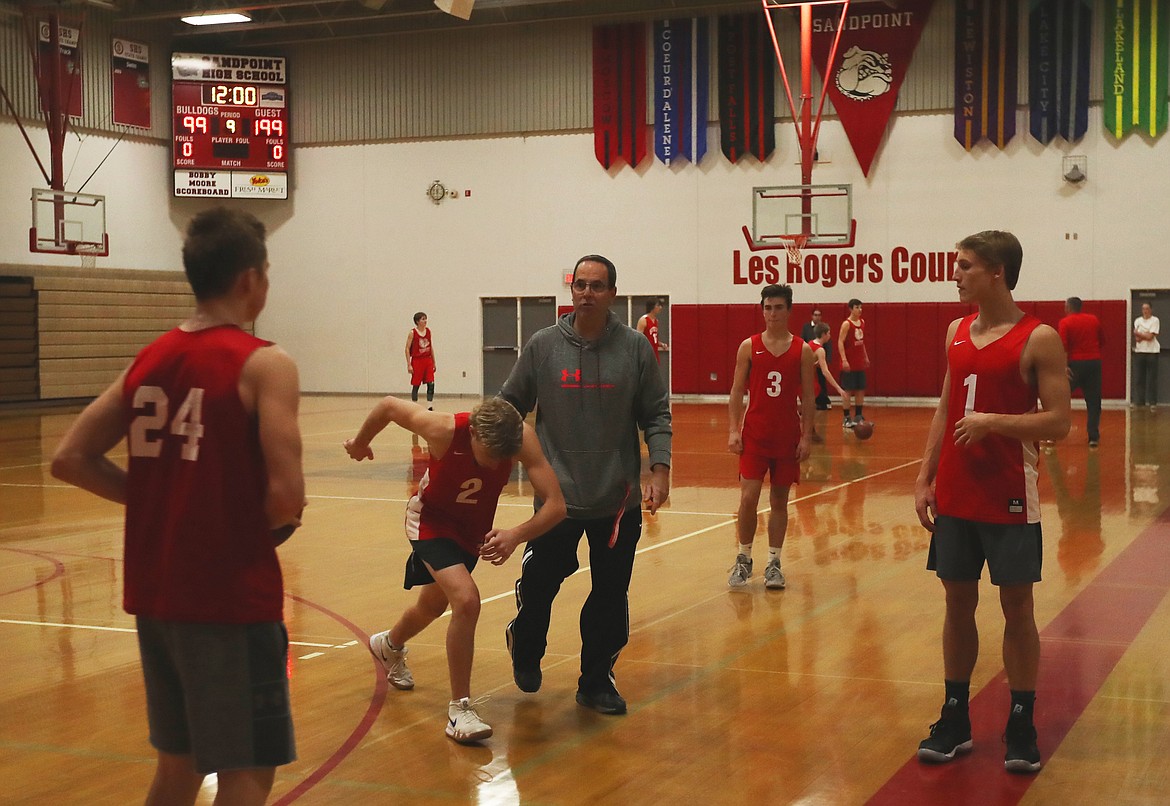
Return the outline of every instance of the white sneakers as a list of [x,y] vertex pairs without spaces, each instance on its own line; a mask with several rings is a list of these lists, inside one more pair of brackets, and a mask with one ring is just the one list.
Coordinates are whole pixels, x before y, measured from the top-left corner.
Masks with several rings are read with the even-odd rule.
[[389,630],[375,634],[370,639],[369,644],[372,654],[378,659],[386,673],[386,678],[389,684],[400,690],[411,690],[414,686],[414,679],[406,663],[406,657],[408,650],[405,646],[400,649],[396,650],[391,647],[389,639]]
[[[448,708],[448,717],[445,730],[447,736],[459,743],[473,743],[490,737],[494,730],[479,717],[475,707],[488,699],[484,697],[472,702],[467,698],[451,701]],[[389,684],[398,690],[410,690],[415,686],[413,676],[406,663],[407,648],[392,649],[389,639],[389,631],[374,634],[369,641],[370,650],[386,672],[386,678]]]
[[743,553],[737,555],[728,580],[728,586],[732,588],[741,588],[747,585],[748,580],[752,574],[752,559]]
[[451,701],[448,708],[448,719],[445,731],[447,736],[459,743],[473,743],[490,737],[493,733],[493,729],[480,718],[475,708],[487,698],[483,697],[472,702],[467,698]]
[[[741,589],[746,587],[752,574],[753,560],[748,556],[742,553],[737,555],[728,580],[728,586],[733,589]],[[770,559],[764,573],[765,587],[769,589],[783,590],[786,586],[786,580],[781,570],[778,559]]]

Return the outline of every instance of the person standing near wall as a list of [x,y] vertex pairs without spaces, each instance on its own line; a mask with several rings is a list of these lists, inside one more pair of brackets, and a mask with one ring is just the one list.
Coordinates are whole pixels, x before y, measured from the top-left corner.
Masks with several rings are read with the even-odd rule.
[[[827,410],[831,408],[831,402],[828,392],[829,387],[826,378],[825,372],[818,361],[815,372],[818,383],[818,391],[815,401],[817,410]],[[804,324],[801,331],[801,338],[815,349],[814,341],[818,341],[817,328],[823,324],[821,308],[817,307],[813,309],[811,321]],[[824,357],[826,364],[832,360],[832,349],[831,340],[824,340],[819,342],[824,352]]]
[[[616,688],[614,666],[629,637],[628,589],[642,525],[640,502],[653,514],[668,499],[672,432],[669,394],[647,339],[619,322],[610,309],[616,296],[616,267],[601,255],[588,255],[576,261],[572,285],[573,312],[561,317],[556,325],[538,331],[526,345],[500,393],[524,415],[536,408],[536,432],[561,485],[569,517],[527,545],[516,590],[517,614],[505,631],[516,685],[524,692],[536,692],[543,682],[540,662],[545,653],[553,601],[565,579],[578,569],[577,548],[583,532],[588,540],[592,588],[580,614],[581,658],[576,703],[604,714],[626,714],[627,704]],[[642,459],[638,439],[639,430],[643,432],[649,455],[650,481],[639,491]]]
[[1149,405],[1151,411],[1156,411],[1158,391],[1158,359],[1160,351],[1160,344],[1158,339],[1160,328],[1159,317],[1153,316],[1151,303],[1142,303],[1141,316],[1135,319],[1133,328],[1134,338],[1134,357],[1133,368],[1135,380],[1135,405],[1140,406]]
[[[135,617],[145,684],[150,741],[157,751],[157,765],[146,803],[194,804],[206,774],[218,773],[218,803],[263,804],[272,787],[276,767],[296,760],[287,674],[288,635],[283,620],[284,589],[276,548],[298,526],[305,501],[298,421],[299,387],[296,365],[283,350],[242,330],[264,309],[269,286],[265,228],[252,214],[215,207],[196,215],[187,228],[182,260],[197,303],[193,316],[143,349],[125,372],[81,413],[59,444],[52,465],[53,476],[125,506],[124,608]],[[126,436],[129,468],[118,467],[105,456]]]
[[663,308],[661,300],[654,298],[646,301],[645,306],[646,313],[638,319],[636,330],[647,337],[654,351],[655,360],[659,361],[659,350],[669,350],[669,345],[659,340],[659,326],[658,317]]
[[1003,663],[1012,697],[1006,729],[1005,769],[1012,772],[1037,772],[1041,765],[1033,717],[1041,647],[1034,614],[1033,585],[1041,579],[1042,540],[1038,488],[1038,440],[1061,440],[1069,430],[1070,394],[1065,356],[1057,332],[1019,308],[1012,296],[1022,262],[1022,249],[1014,234],[988,230],[960,240],[953,274],[961,302],[976,304],[977,312],[950,323],[946,339],[947,373],[928,435],[922,465],[915,484],[915,509],[920,522],[931,534],[927,568],[936,572],[946,593],[942,641],[945,694],[941,714],[917,749],[919,761],[944,763],[973,748],[968,702],[971,678],[980,647],[976,617],[981,573],[986,564],[1004,616]]
[[[792,300],[792,287],[772,284],[761,290],[761,306],[766,330],[744,340],[738,347],[729,404],[729,450],[739,456],[740,497],[736,528],[736,555],[727,584],[735,590],[745,587],[752,573],[752,547],[757,524],[757,508],[765,475],[770,475],[770,510],[768,522],[769,560],[763,575],[766,589],[785,589],[786,579],[782,572],[780,556],[788,528],[788,500],[791,486],[799,482],[800,463],[808,458],[814,427],[813,371],[815,359],[811,348],[787,329]],[[742,398],[747,391],[750,401],[745,412]]]
[[1095,315],[1082,312],[1082,300],[1075,296],[1067,299],[1065,307],[1066,315],[1058,324],[1058,330],[1068,358],[1068,376],[1071,390],[1081,389],[1086,403],[1088,445],[1096,448],[1100,441],[1101,391],[1102,377],[1101,350],[1104,340],[1104,334],[1099,320]]
[[433,408],[435,374],[436,365],[431,332],[427,326],[428,320],[426,313],[420,311],[413,316],[414,326],[408,333],[406,344],[407,371],[411,376],[411,401],[417,403],[420,385],[427,383],[427,396],[428,410]]
[[[862,301],[854,297],[848,302],[849,316],[842,324],[838,336],[838,348],[841,354],[841,362],[842,370],[840,382],[845,392],[843,397],[844,415],[843,425],[847,430],[863,420],[863,408],[867,381],[866,370],[871,366],[865,342],[865,323],[862,317]],[[854,418],[850,418],[851,395],[854,401]]]

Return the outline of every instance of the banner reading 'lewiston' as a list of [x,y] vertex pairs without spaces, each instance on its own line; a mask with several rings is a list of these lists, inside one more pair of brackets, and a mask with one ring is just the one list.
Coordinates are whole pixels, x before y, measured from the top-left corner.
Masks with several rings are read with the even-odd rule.
[[978,141],[987,138],[1002,150],[1015,135],[1019,52],[1019,8],[1017,0],[957,0],[955,25],[955,74],[954,137],[969,151]]

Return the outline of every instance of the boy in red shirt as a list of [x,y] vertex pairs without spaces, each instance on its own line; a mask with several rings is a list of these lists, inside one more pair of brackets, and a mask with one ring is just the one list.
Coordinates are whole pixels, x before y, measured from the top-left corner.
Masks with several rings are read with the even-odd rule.
[[1076,296],[1066,299],[1066,315],[1058,324],[1058,331],[1068,357],[1068,374],[1071,390],[1081,389],[1086,403],[1088,444],[1095,448],[1099,443],[1099,426],[1101,411],[1101,392],[1102,376],[1101,347],[1104,341],[1103,329],[1096,315],[1082,312],[1082,300]]
[[[480,610],[480,594],[471,574],[480,556],[499,566],[511,556],[517,545],[543,534],[565,518],[565,503],[555,474],[543,453],[535,433],[511,404],[501,398],[488,399],[470,413],[439,413],[387,396],[372,410],[356,437],[343,443],[348,455],[356,461],[374,458],[369,442],[392,421],[428,442],[430,465],[407,505],[406,530],[413,549],[406,566],[405,588],[421,587],[417,602],[406,610],[391,629],[371,636],[370,649],[386,670],[388,682],[397,689],[412,689],[415,681],[406,664],[406,643],[451,607],[452,613],[446,640],[451,690],[446,735],[461,744],[490,738],[493,729],[480,718],[469,695],[475,630]],[[514,457],[520,461],[542,506],[530,519],[512,529],[493,529],[494,515],[502,489],[510,478]]]

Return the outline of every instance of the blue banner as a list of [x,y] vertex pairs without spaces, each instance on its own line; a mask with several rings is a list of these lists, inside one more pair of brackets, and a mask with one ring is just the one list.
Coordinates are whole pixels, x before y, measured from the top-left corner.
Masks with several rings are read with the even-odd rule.
[[1087,131],[1092,12],[1092,0],[1031,0],[1029,12],[1029,96],[1030,132],[1039,142],[1047,144],[1058,134],[1070,143],[1079,140]]
[[696,165],[706,153],[709,68],[709,37],[707,19],[683,19],[657,21],[654,26],[654,151],[659,160],[668,165],[675,159],[684,158]]

